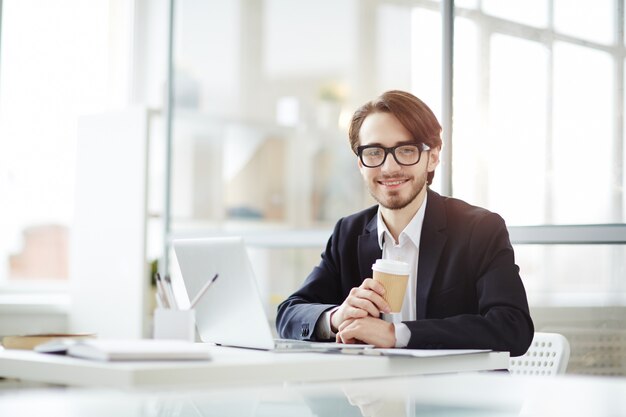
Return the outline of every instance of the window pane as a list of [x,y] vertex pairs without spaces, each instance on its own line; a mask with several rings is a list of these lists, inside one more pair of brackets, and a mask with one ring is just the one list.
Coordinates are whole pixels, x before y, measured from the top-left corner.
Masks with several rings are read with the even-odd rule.
[[378,91],[385,91],[393,89],[398,89],[398,85],[410,85],[413,66],[407,64],[407,57],[411,55],[412,41],[411,37],[413,25],[411,9],[402,6],[384,5],[379,8],[377,15],[377,43],[376,48],[378,56],[377,60],[378,86]]
[[412,15],[412,43],[413,47],[411,64],[412,72],[411,86],[414,93],[426,103],[427,103],[437,117],[441,121],[441,63],[442,59],[441,46],[441,21],[440,14],[434,11],[416,8]]
[[[612,190],[620,185],[612,183],[613,127],[613,84],[612,79],[613,73],[611,56],[604,52],[565,43],[556,43],[554,47],[554,79],[553,160],[551,173],[552,219],[553,223],[603,223],[618,222],[622,220],[614,217],[614,209],[617,203],[612,195]],[[602,161],[600,168],[597,161]]]
[[[345,52],[352,47],[351,38],[344,35],[355,29],[353,20],[345,20],[345,16],[353,12],[352,3],[345,1],[321,0],[313,2],[296,2],[288,0],[268,0],[263,9],[263,28],[265,47],[263,64],[269,75],[274,77],[294,75],[328,73],[340,71],[350,64],[351,55]],[[323,22],[323,30],[320,30],[320,22]]]
[[[68,243],[74,203],[74,177],[77,118],[79,114],[101,111],[125,93],[116,87],[123,85],[114,69],[116,54],[112,53],[109,35],[110,9],[108,0],[85,2],[78,0],[47,2],[23,0],[5,0],[2,4],[2,29],[0,93],[0,217],[0,281],[32,279],[66,279],[68,274]],[[117,34],[122,33],[120,24]]]
[[481,67],[480,54],[482,49],[480,43],[478,25],[471,20],[456,17],[454,31],[455,31],[453,103],[454,108],[453,127],[453,192],[456,197],[469,201],[477,202],[482,194],[481,182],[484,177],[487,162],[483,155],[484,146],[480,146],[484,126],[482,101],[486,78],[479,76],[482,72]]
[[439,13],[430,11],[416,33],[412,7],[381,2],[325,1],[293,4],[285,0],[272,0],[261,2],[201,2],[186,0],[176,3],[175,95],[172,206],[174,231],[184,233],[193,230],[221,229],[250,231],[259,228],[328,228],[343,216],[374,204],[364,185],[357,167],[357,161],[348,144],[347,124],[356,107],[389,89],[412,90],[437,110],[440,101],[439,50]]
[[[489,88],[489,126],[484,149],[490,162],[487,176],[484,180],[488,198],[485,205],[496,211],[502,213],[510,224],[541,224],[544,218],[545,168],[547,96],[547,56],[545,48],[537,43],[505,36],[493,35],[491,45],[491,82]],[[533,204],[520,204],[520,200],[532,200]]]
[[584,39],[601,43],[609,44],[613,42],[615,27],[614,20],[615,6],[617,2],[613,0],[598,0],[591,2],[579,2],[568,0],[554,0],[554,27],[557,32]]
[[[471,68],[485,63],[474,63],[460,55],[460,62],[468,67],[467,73],[464,66],[455,73],[455,95],[454,166],[453,187],[455,195],[499,213],[511,224],[535,224],[544,222],[545,203],[544,198],[545,190],[547,87],[547,51],[538,43],[501,35],[494,35],[490,45],[489,80],[476,76],[486,72]],[[479,84],[488,94],[477,92],[471,93],[477,77],[484,84]],[[466,27],[458,26],[461,31],[468,31]],[[522,204],[531,199],[534,204]],[[466,98],[458,97],[469,92]],[[466,99],[473,96],[474,100]]]
[[454,3],[455,7],[472,9],[476,9],[478,4],[478,0],[456,0]]
[[626,300],[626,283],[623,279],[626,256],[626,248],[623,244],[618,246],[608,245],[515,245],[516,261],[520,267],[520,272],[531,304],[559,306],[576,305],[623,305]]
[[[620,179],[622,184],[626,184],[626,170],[624,170],[624,161],[626,161],[626,146],[624,146],[624,136],[626,133],[626,126],[622,124],[621,129],[617,133],[622,139],[622,151],[620,155],[617,151],[615,156],[618,160],[615,167],[616,171],[621,169],[621,179],[617,174],[618,182]],[[622,211],[620,216],[619,216],[622,222],[626,219],[626,192],[620,192],[622,200]],[[626,94],[622,94],[622,108],[617,110],[616,114],[622,113],[622,120],[626,120]],[[626,73],[624,73],[622,81],[622,85],[626,85]],[[626,60],[621,63],[626,69]],[[623,189],[623,186],[617,189]]]
[[528,0],[524,1],[512,0],[482,0],[482,6],[484,12],[493,16],[521,23],[539,27],[543,27],[547,26],[548,4],[546,0]]
[[[431,109],[441,122],[441,89],[442,85],[441,16],[439,12],[418,8],[413,8],[411,19],[411,85],[410,91],[425,102]],[[440,190],[442,177],[436,173],[431,186],[434,190]]]

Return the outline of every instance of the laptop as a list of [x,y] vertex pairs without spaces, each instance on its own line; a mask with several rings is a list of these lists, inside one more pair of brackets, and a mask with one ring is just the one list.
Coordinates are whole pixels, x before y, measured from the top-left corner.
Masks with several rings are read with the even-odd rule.
[[263,307],[256,281],[246,250],[243,239],[239,237],[217,237],[213,238],[176,239],[172,242],[188,296],[191,300],[216,273],[220,275],[196,304],[196,324],[201,341],[228,346],[278,351],[327,351],[347,349],[362,349],[374,347],[370,345],[365,345],[283,339],[274,339],[271,328]]

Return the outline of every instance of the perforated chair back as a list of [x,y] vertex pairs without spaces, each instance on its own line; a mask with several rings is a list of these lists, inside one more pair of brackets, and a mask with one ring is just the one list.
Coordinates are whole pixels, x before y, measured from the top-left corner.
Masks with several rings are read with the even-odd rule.
[[565,373],[569,359],[570,353],[570,348],[568,340],[562,334],[552,333],[544,333],[536,332],[532,342],[527,352],[523,356],[510,358],[509,367],[510,374],[531,375],[555,375]]

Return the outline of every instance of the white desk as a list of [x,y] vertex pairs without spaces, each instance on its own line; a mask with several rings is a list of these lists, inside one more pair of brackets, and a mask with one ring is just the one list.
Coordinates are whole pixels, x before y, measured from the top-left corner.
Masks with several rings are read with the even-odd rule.
[[158,389],[140,390],[84,389],[86,388],[0,390],[0,416],[44,415],[48,417],[169,417],[225,417],[229,416],[272,417],[314,416],[321,417],[404,417],[429,416],[518,417],[522,416],[613,417],[626,415],[626,378],[574,377],[525,377],[494,372],[490,373],[467,373],[352,381],[298,384],[284,384],[238,388],[175,390]]
[[110,387],[122,388],[131,387],[155,387],[228,386],[293,382],[327,381],[366,378],[374,378],[502,369],[508,368],[509,352],[488,352],[449,356],[421,358],[386,357],[320,353],[277,353],[254,350],[207,346],[214,358],[210,361],[128,362],[101,362],[47,354],[40,354],[30,351],[8,350],[0,351],[0,376],[25,380],[66,385]]

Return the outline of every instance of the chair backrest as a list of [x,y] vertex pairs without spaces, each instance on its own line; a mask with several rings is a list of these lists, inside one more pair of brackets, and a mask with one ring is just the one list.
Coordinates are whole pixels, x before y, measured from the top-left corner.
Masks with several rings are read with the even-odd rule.
[[509,364],[509,371],[511,374],[532,375],[555,375],[565,373],[569,359],[570,353],[570,348],[569,343],[563,335],[555,333],[543,333],[537,332],[534,335],[531,345],[526,353],[519,357],[511,357]]

